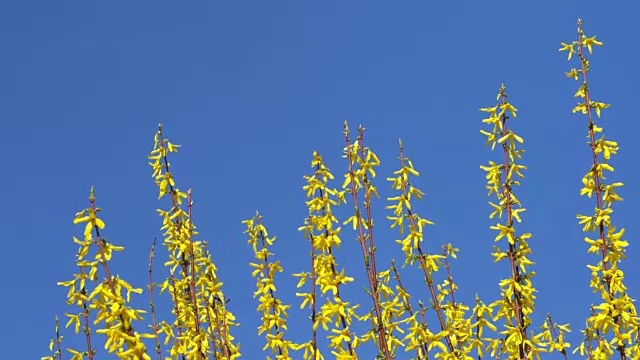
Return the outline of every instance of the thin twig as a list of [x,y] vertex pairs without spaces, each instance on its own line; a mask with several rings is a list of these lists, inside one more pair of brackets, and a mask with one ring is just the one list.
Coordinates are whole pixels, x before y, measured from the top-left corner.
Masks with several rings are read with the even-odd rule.
[[[394,278],[397,282],[400,289],[402,291],[406,294],[408,294],[406,289],[403,285],[400,276],[394,261],[392,258],[391,263],[391,268],[394,273]],[[414,312],[412,307],[409,301],[403,297],[402,299],[405,307],[411,316],[413,316]],[[420,347],[426,359],[428,356],[428,347],[426,343],[422,343]],[[422,317],[420,322],[421,326],[425,327],[424,317]],[[416,352],[420,360],[420,350],[416,348]]]
[[[346,153],[349,164],[349,173],[352,197],[355,209],[355,214],[358,231],[358,238],[362,251],[373,302],[375,312],[378,324],[376,330],[380,347],[384,354],[387,360],[391,360],[391,354],[387,345],[387,341],[380,303],[380,299],[377,278],[377,273],[374,254],[375,250],[373,238],[373,223],[370,210],[371,208],[370,200],[371,185],[364,171],[365,195],[365,207],[367,215],[367,225],[369,232],[369,248],[368,253],[365,243],[364,225],[362,219],[358,202],[354,168],[352,158],[359,155],[352,153],[352,147],[350,143],[348,124],[345,122]],[[360,158],[363,163],[365,159],[363,145],[363,130],[360,126],[359,134],[357,142],[360,146]]]
[[[422,268],[434,305],[439,322],[442,331],[446,331],[446,327],[442,308],[438,299],[431,274],[428,271],[425,256],[422,250],[419,242],[418,241],[417,248],[419,254],[420,268]],[[411,209],[407,208],[407,212],[410,223],[411,229],[416,229],[417,227]],[[400,142],[400,160],[403,167],[405,166],[404,148],[402,142]],[[446,335],[445,338],[449,351],[453,353],[454,351],[454,347],[449,335]],[[407,180],[403,177],[401,184],[403,196],[407,197]]]
[[[89,360],[93,360],[95,353],[92,347],[91,336],[91,330],[89,326],[89,310],[87,306],[87,289],[83,286],[80,292],[83,296],[82,301],[83,313],[84,327],[84,331],[86,339],[87,347],[87,356]],[[83,267],[79,266],[80,275],[84,278],[85,274]]]
[[[193,229],[192,208],[193,204],[192,197],[192,192],[190,188],[187,195],[188,213],[188,222],[189,238],[190,254],[189,261],[191,264],[191,274],[190,278],[191,292],[192,296],[191,297],[194,314],[196,336],[200,336],[200,321],[198,313],[198,305],[196,287],[196,263],[193,240]],[[202,359],[205,355],[202,349],[202,341],[197,341],[198,355],[198,359]]]
[[[553,335],[555,338],[554,342],[558,340],[559,337],[554,323],[553,322],[550,314],[548,312],[547,316],[547,320],[549,324],[550,328],[553,333]],[[566,360],[568,360],[568,357],[565,349],[563,347],[559,352],[563,355]]]
[[59,360],[63,360],[62,355],[61,346],[61,342],[62,340],[59,333],[59,320],[57,316],[56,316],[55,320],[56,324],[56,341],[58,352]]
[[150,304],[150,309],[152,321],[152,330],[155,337],[156,349],[158,360],[162,360],[161,353],[161,347],[158,335],[158,329],[156,317],[155,312],[155,306],[153,298],[153,291],[154,283],[153,285],[152,266],[157,238],[154,238],[151,248],[149,256],[149,263],[148,267],[149,283],[148,288]]

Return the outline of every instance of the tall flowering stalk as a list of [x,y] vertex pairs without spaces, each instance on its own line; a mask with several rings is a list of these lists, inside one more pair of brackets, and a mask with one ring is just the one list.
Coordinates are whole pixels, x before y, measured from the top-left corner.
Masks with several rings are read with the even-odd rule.
[[281,301],[276,298],[275,274],[283,271],[279,261],[272,261],[269,257],[273,255],[269,250],[277,237],[269,237],[266,228],[261,222],[261,216],[257,213],[252,219],[242,221],[248,228],[244,231],[249,237],[248,244],[252,246],[257,263],[249,263],[254,269],[252,276],[256,278],[257,291],[253,295],[259,298],[260,303],[257,310],[262,313],[262,323],[258,328],[258,334],[266,333],[267,343],[263,350],[271,349],[272,353],[277,355],[276,360],[290,360],[289,351],[298,347],[289,340],[284,339],[284,333],[287,329],[286,323],[288,316],[287,312],[291,305],[283,305]]
[[[164,320],[158,326],[166,336],[165,344],[173,339],[173,345],[169,351],[172,357],[179,357],[183,359],[205,359],[212,353],[215,359],[233,359],[240,356],[239,346],[233,343],[233,338],[230,334],[230,327],[237,326],[234,315],[226,309],[226,302],[215,299],[226,299],[221,289],[222,283],[217,276],[215,267],[203,243],[194,239],[198,234],[192,221],[192,208],[191,189],[186,194],[176,187],[168,158],[170,153],[177,153],[180,146],[172,143],[163,137],[162,127],[160,124],[154,139],[154,147],[149,157],[153,171],[153,176],[159,189],[159,200],[169,194],[172,207],[168,210],[157,210],[163,221],[164,238],[163,243],[168,250],[170,259],[164,265],[169,268],[170,275],[161,285],[161,291],[170,293],[174,307],[173,312],[175,319],[171,325]],[[183,208],[183,198],[187,200],[187,212]],[[174,328],[179,335],[174,334]]]
[[[590,245],[588,253],[599,253],[601,259],[594,265],[588,265],[592,276],[590,285],[594,292],[599,293],[601,298],[600,304],[593,306],[591,314],[587,319],[583,343],[574,351],[579,351],[583,357],[586,352],[590,359],[610,358],[617,352],[621,359],[640,357],[639,330],[639,318],[632,298],[628,295],[624,280],[624,273],[620,267],[621,261],[626,258],[625,252],[629,242],[622,239],[626,229],[615,226],[612,219],[613,203],[623,200],[617,193],[617,189],[624,185],[620,182],[606,182],[605,173],[613,173],[614,169],[609,163],[612,157],[620,149],[615,141],[606,140],[601,126],[596,125],[593,111],[599,119],[602,111],[611,105],[593,100],[587,78],[590,66],[585,49],[592,55],[593,46],[603,46],[602,42],[597,41],[595,36],[587,37],[582,28],[582,21],[578,19],[577,40],[570,43],[562,43],[561,51],[567,51],[569,60],[576,54],[580,63],[578,68],[573,68],[565,75],[581,83],[574,96],[580,99],[573,112],[579,112],[586,116],[588,121],[588,142],[591,152],[590,157],[592,161],[589,169],[582,179],[583,187],[580,193],[590,198],[595,194],[596,203],[594,213],[586,215],[577,215],[584,232],[594,233],[595,238],[585,237],[585,241]],[[602,134],[597,138],[598,133]]]
[[[350,137],[350,131],[346,120],[344,126],[344,132],[346,144],[343,155],[348,161],[348,173],[344,175],[344,181],[342,187],[346,193],[350,193],[355,211],[353,215],[345,221],[344,225],[351,223],[353,230],[357,230],[357,239],[361,247],[369,288],[368,292],[372,298],[373,308],[373,315],[365,315],[362,320],[372,319],[372,329],[360,338],[364,342],[374,338],[380,351],[378,358],[392,360],[392,349],[402,344],[398,339],[392,338],[392,332],[388,329],[390,324],[386,324],[382,314],[385,312],[386,321],[391,321],[395,317],[400,315],[397,309],[403,310],[401,304],[388,304],[383,308],[381,304],[381,291],[375,256],[375,250],[373,232],[373,220],[371,214],[371,200],[373,195],[378,196],[377,190],[373,185],[369,177],[376,178],[375,167],[380,166],[380,161],[370,148],[364,146],[364,128],[359,126],[357,139],[352,143]],[[389,300],[393,295],[392,290],[386,286],[384,297]],[[364,189],[364,198],[361,206],[357,195]]]
[[447,246],[451,251],[444,254],[428,254],[423,251],[421,243],[424,239],[423,231],[425,227],[434,223],[427,219],[423,218],[413,209],[411,201],[414,197],[420,201],[424,193],[411,183],[410,176],[419,176],[410,159],[404,156],[404,146],[401,140],[399,143],[401,168],[394,172],[395,177],[391,177],[386,180],[392,182],[392,188],[401,193],[397,196],[387,199],[395,203],[386,207],[393,210],[393,216],[386,217],[393,221],[391,228],[397,227],[401,237],[408,229],[408,234],[403,238],[395,241],[400,244],[405,256],[405,266],[417,262],[424,275],[433,307],[436,313],[440,327],[440,332],[434,333],[420,324],[425,322],[417,320],[417,311],[406,320],[410,325],[410,330],[403,340],[410,343],[406,350],[418,350],[421,357],[428,357],[421,352],[426,344],[428,351],[435,347],[442,351],[440,358],[445,359],[455,359],[464,356],[465,351],[463,347],[472,334],[465,329],[470,327],[464,317],[467,307],[454,301],[451,290],[456,286],[447,279],[441,284],[436,283],[434,276],[444,265],[442,261],[450,255],[455,256],[457,249]]
[[[114,245],[106,240],[101,232],[105,227],[105,223],[97,216],[101,209],[96,207],[94,190],[92,187],[89,198],[90,206],[76,214],[73,224],[84,224],[84,238],[80,240],[74,237],[74,242],[80,246],[76,262],[79,268],[79,272],[72,281],[57,283],[69,288],[67,304],[76,303],[83,311],[79,314],[65,314],[69,319],[67,327],[74,324],[77,335],[83,322],[83,331],[86,337],[87,351],[67,350],[73,354],[72,360],[83,359],[85,355],[90,359],[94,358],[95,354],[92,343],[91,330],[89,326],[89,313],[96,310],[93,324],[103,323],[104,327],[96,330],[97,334],[105,335],[107,339],[105,346],[109,353],[113,353],[122,359],[150,359],[142,339],[153,335],[139,333],[134,330],[133,322],[143,320],[142,316],[146,311],[133,308],[129,304],[131,300],[131,293],[141,293],[142,289],[134,288],[123,279],[116,275],[112,275],[108,263],[111,259],[114,252],[123,251],[123,247]],[[99,283],[91,290],[88,285],[97,281],[100,268],[104,273],[105,279]],[[95,254],[92,260],[85,259],[90,253],[95,247]],[[84,272],[87,267],[90,273]],[[126,291],[126,297],[122,294]]]
[[494,247],[494,262],[508,260],[511,276],[500,281],[501,299],[492,304],[497,310],[494,320],[503,320],[505,330],[500,332],[504,337],[500,352],[511,358],[525,359],[534,356],[539,359],[539,352],[544,351],[543,345],[538,338],[528,333],[534,308],[535,292],[531,279],[535,276],[535,272],[528,272],[527,267],[534,264],[527,256],[532,253],[527,240],[533,236],[529,233],[518,234],[515,228],[515,221],[521,222],[520,214],[526,210],[514,193],[515,186],[519,186],[526,166],[515,162],[522,159],[523,150],[516,146],[523,143],[523,139],[508,127],[507,120],[516,118],[516,108],[507,101],[506,87],[502,85],[496,98],[501,102],[493,107],[480,110],[489,113],[489,117],[482,122],[492,126],[491,131],[480,130],[487,138],[487,143],[493,151],[498,144],[503,152],[501,162],[490,161],[488,166],[480,166],[486,173],[488,196],[495,195],[497,203],[489,202],[493,210],[489,218],[505,219],[490,228],[498,232],[495,241],[506,239],[507,243],[504,248]]
[[[317,348],[316,331],[320,324],[325,331],[330,331],[327,337],[330,341],[329,346],[336,357],[343,360],[357,359],[356,351],[359,341],[350,329],[355,315],[355,310],[359,305],[352,306],[349,302],[344,301],[340,294],[340,286],[353,281],[352,277],[345,276],[345,269],[339,270],[334,254],[341,244],[339,234],[342,228],[333,226],[338,221],[332,212],[331,207],[336,205],[340,202],[345,202],[344,193],[328,187],[326,183],[334,178],[318,153],[314,152],[311,165],[315,170],[313,175],[304,177],[308,184],[303,187],[309,200],[305,203],[309,209],[309,216],[305,220],[305,225],[299,228],[310,242],[312,247],[311,251],[312,265],[311,273],[305,272],[293,275],[300,277],[299,287],[310,277],[312,281],[312,288],[319,287],[321,296],[325,296],[325,302],[317,309],[317,295],[314,290],[310,293],[298,293],[297,296],[303,297],[302,308],[306,305],[312,308],[313,338],[310,342],[299,345],[299,349],[305,348],[304,359],[316,359],[321,358]],[[331,298],[327,295],[331,292]]]

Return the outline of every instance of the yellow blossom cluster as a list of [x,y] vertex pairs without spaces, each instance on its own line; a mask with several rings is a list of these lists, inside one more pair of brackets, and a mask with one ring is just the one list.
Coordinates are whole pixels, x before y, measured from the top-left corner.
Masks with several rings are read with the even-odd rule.
[[[156,184],[159,189],[159,200],[169,194],[172,207],[168,210],[157,210],[163,222],[163,244],[168,249],[170,260],[165,263],[169,270],[170,275],[160,284],[161,292],[169,292],[174,306],[172,312],[175,318],[173,322],[162,321],[158,325],[158,331],[165,334],[165,345],[172,341],[172,346],[169,351],[172,357],[180,356],[187,359],[209,359],[212,355],[214,359],[234,359],[240,357],[239,345],[233,342],[234,338],[230,332],[230,327],[237,326],[234,315],[227,309],[227,302],[221,289],[222,284],[217,275],[217,270],[203,241],[194,241],[194,236],[198,235],[192,220],[192,209],[191,190],[186,193],[178,189],[170,169],[169,154],[177,152],[180,146],[172,143],[163,137],[161,124],[154,138],[154,147],[149,157]],[[188,212],[183,209],[184,199],[187,199]]]
[[[514,193],[515,186],[519,186],[526,166],[518,163],[525,151],[517,146],[523,144],[524,140],[511,129],[508,120],[517,118],[517,110],[507,99],[506,88],[503,83],[497,95],[498,104],[493,107],[479,109],[490,116],[481,121],[491,126],[490,131],[482,129],[481,133],[487,137],[487,143],[493,151],[499,145],[502,151],[499,162],[490,161],[487,166],[480,166],[486,173],[488,196],[494,195],[497,203],[489,202],[492,209],[489,219],[505,220],[489,228],[498,232],[494,241],[508,240],[504,247],[493,246],[494,262],[509,261],[510,277],[499,281],[500,299],[491,304],[490,308],[494,311],[493,321],[502,321],[504,330],[500,331],[501,338],[490,340],[489,346],[493,354],[505,355],[509,358],[528,359],[535,358],[539,359],[541,352],[558,350],[564,353],[569,344],[561,341],[562,347],[558,349],[555,342],[556,337],[552,337],[548,329],[538,334],[530,330],[536,291],[532,282],[535,272],[528,271],[528,267],[535,263],[528,258],[532,252],[528,242],[532,235],[528,233],[518,234],[515,228],[515,222],[521,222],[521,214],[526,210]],[[567,325],[561,325],[563,330]]]
[[[309,200],[305,203],[309,210],[309,214],[304,223],[299,229],[310,242],[310,252],[312,260],[311,271],[293,275],[300,278],[298,287],[302,286],[310,277],[312,290],[308,293],[297,293],[296,295],[303,298],[300,308],[308,307],[312,310],[313,335],[310,341],[299,345],[298,349],[304,349],[304,359],[319,359],[323,358],[319,351],[316,337],[317,327],[322,326],[325,331],[330,331],[327,336],[332,354],[338,359],[345,360],[353,360],[357,359],[356,349],[360,341],[351,330],[352,323],[355,316],[355,309],[360,305],[352,305],[340,296],[340,286],[353,281],[353,278],[345,275],[345,269],[339,270],[334,253],[339,247],[341,243],[340,234],[341,228],[334,225],[338,221],[332,212],[332,207],[344,202],[345,191],[339,191],[328,187],[328,181],[335,179],[318,153],[314,152],[311,165],[314,170],[313,175],[305,176],[307,184],[303,187]],[[324,297],[324,303],[320,303],[319,297]],[[320,289],[320,294],[316,294],[316,286]]]
[[[411,160],[404,155],[404,144],[400,141],[400,169],[394,172],[395,177],[388,178],[394,190],[399,191],[399,196],[387,198],[393,203],[386,208],[393,210],[393,215],[387,217],[392,223],[391,228],[397,228],[400,235],[404,235],[406,229],[408,233],[403,239],[396,240],[405,255],[405,265],[418,263],[419,268],[423,271],[424,279],[427,286],[433,309],[436,313],[440,330],[436,332],[431,332],[424,319],[424,312],[409,311],[409,316],[404,320],[409,326],[409,330],[403,339],[406,343],[405,351],[416,350],[419,359],[427,359],[429,350],[438,349],[437,357],[444,360],[462,359],[473,359],[469,354],[473,349],[477,349],[477,344],[471,341],[473,337],[472,317],[465,317],[469,307],[456,300],[454,294],[457,287],[449,271],[449,258],[455,258],[458,250],[450,244],[444,245],[442,254],[429,254],[424,252],[421,245],[424,239],[424,229],[433,222],[420,216],[414,209],[411,202],[413,198],[421,200],[424,193],[412,184],[410,176],[419,176]],[[444,267],[447,269],[448,274],[441,283],[436,283],[434,275]],[[397,289],[401,295],[396,301],[404,303],[408,302],[405,289],[399,283]],[[475,326],[476,330],[481,332],[485,323],[477,322]]]
[[582,28],[582,21],[578,19],[578,29],[577,40],[570,43],[562,43],[561,51],[567,51],[569,61],[575,54],[579,61],[579,67],[570,69],[566,76],[580,82],[580,86],[574,96],[579,99],[578,105],[573,109],[573,113],[580,112],[588,117],[588,140],[592,161],[587,172],[582,179],[583,187],[580,192],[582,196],[595,197],[596,205],[593,214],[577,215],[584,232],[593,233],[596,238],[584,237],[589,246],[588,253],[600,254],[600,260],[594,265],[588,265],[592,276],[590,284],[593,291],[598,294],[600,303],[591,307],[590,315],[586,321],[586,327],[583,331],[584,341],[573,351],[592,359],[607,359],[618,353],[621,359],[640,359],[640,345],[639,318],[633,300],[627,292],[627,288],[624,284],[624,273],[620,266],[622,260],[626,258],[625,252],[629,242],[623,239],[625,229],[616,227],[612,221],[613,203],[623,200],[616,191],[624,185],[620,182],[606,183],[606,177],[615,170],[609,163],[613,155],[617,154],[619,147],[615,141],[607,140],[603,134],[603,127],[596,125],[593,111],[599,119],[602,111],[611,105],[593,100],[587,79],[590,65],[585,49],[592,55],[593,46],[603,46],[602,42],[596,40],[595,36],[587,37]]
[[[74,304],[80,308],[82,312],[75,314],[69,313],[65,314],[69,319],[66,326],[74,326],[76,335],[82,329],[86,338],[87,349],[82,351],[71,349],[66,349],[73,355],[71,360],[79,360],[84,358],[93,359],[96,353],[92,343],[90,320],[90,312],[94,312],[93,325],[104,324],[94,332],[98,334],[105,335],[107,339],[103,347],[110,353],[114,353],[121,359],[150,359],[146,352],[146,347],[143,342],[142,338],[150,338],[154,335],[137,333],[134,329],[133,322],[143,320],[142,316],[146,311],[132,308],[129,304],[131,300],[131,293],[141,293],[142,289],[134,288],[126,281],[118,276],[112,276],[108,265],[114,252],[124,251],[123,247],[114,245],[106,240],[101,232],[105,227],[105,223],[97,216],[101,209],[96,207],[93,187],[89,195],[90,207],[77,213],[74,220],[74,224],[84,224],[83,239],[73,238],[74,242],[79,245],[76,263],[79,269],[79,273],[75,274],[74,279],[57,283],[68,288],[67,304]],[[102,281],[98,283],[98,274],[101,268],[105,277]],[[96,250],[91,259],[90,253],[92,249]],[[95,284],[92,290],[90,284]]]
[[274,255],[269,251],[277,237],[269,237],[266,228],[261,222],[262,217],[257,213],[253,218],[243,221],[247,228],[245,232],[249,237],[248,244],[252,246],[257,263],[249,263],[253,269],[252,276],[256,278],[257,291],[253,295],[258,298],[260,303],[257,310],[262,313],[262,323],[258,328],[258,334],[266,333],[267,343],[262,350],[270,349],[272,353],[276,355],[275,360],[290,360],[289,351],[297,347],[294,343],[284,338],[284,333],[287,329],[286,322],[290,305],[285,305],[276,297],[275,274],[283,271],[279,261],[270,261],[269,257]]

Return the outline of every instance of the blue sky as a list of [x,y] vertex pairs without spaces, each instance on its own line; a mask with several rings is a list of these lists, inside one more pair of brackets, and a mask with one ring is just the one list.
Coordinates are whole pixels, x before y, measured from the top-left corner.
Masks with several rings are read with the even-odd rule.
[[[584,18],[586,33],[606,43],[594,53],[590,83],[594,99],[613,104],[604,114],[605,134],[622,145],[611,179],[625,182],[613,220],[627,229],[629,261],[624,266],[631,297],[640,297],[638,231],[632,216],[640,201],[637,131],[637,35],[633,28],[640,6],[634,2],[556,1],[519,2],[509,1],[374,2],[352,1],[150,2],[7,1],[0,4],[0,100],[4,150],[2,184],[5,205],[0,208],[0,227],[3,231],[3,285],[1,292],[3,357],[13,360],[43,357],[53,333],[53,317],[76,310],[65,305],[66,290],[55,283],[70,279],[75,269],[73,235],[80,236],[83,230],[71,224],[75,212],[87,206],[88,189],[93,185],[107,225],[106,238],[127,248],[113,260],[112,270],[139,287],[146,286],[147,255],[153,237],[160,235],[159,201],[147,161],[157,123],[163,121],[168,139],[184,146],[173,162],[179,188],[194,188],[194,219],[204,239],[208,240],[231,306],[243,326],[235,332],[246,359],[261,358],[262,339],[255,335],[259,320],[248,263],[253,258],[240,221],[260,211],[269,230],[279,237],[273,250],[287,273],[278,278],[280,297],[297,307],[294,273],[307,269],[307,244],[297,230],[306,216],[302,176],[309,173],[312,152],[317,149],[338,177],[344,172],[342,121],[367,127],[367,142],[383,162],[376,182],[383,198],[391,194],[384,178],[397,168],[397,140],[403,138],[407,153],[423,176],[414,184],[428,194],[416,209],[437,224],[427,232],[426,249],[436,252],[443,243],[452,242],[463,250],[452,268],[463,300],[470,303],[477,292],[488,303],[498,296],[497,280],[507,275],[506,263],[494,264],[490,255],[493,237],[481,164],[498,157],[485,148],[479,107],[493,106],[498,86],[505,81],[512,102],[520,111],[514,130],[525,139],[527,177],[517,192],[527,210],[519,229],[532,232],[538,324],[549,311],[559,323],[571,322],[574,333],[570,338],[576,346],[592,297],[586,264],[598,261],[590,254],[574,215],[592,211],[593,201],[579,197],[580,179],[589,167],[585,117],[571,115],[577,84],[563,75],[572,66],[558,50],[561,41],[574,40],[577,16]],[[386,200],[374,202],[379,248],[383,259],[402,256],[384,217]],[[352,231],[345,231],[338,262],[347,266],[347,272],[364,281],[364,272]],[[306,341],[307,313],[291,310],[290,324],[294,341]],[[407,272],[413,297],[427,299],[418,275]],[[355,302],[364,299],[360,284],[344,291]],[[166,252],[158,251],[156,279],[161,280],[160,263]],[[66,345],[82,344],[68,331]],[[146,293],[135,301],[141,308],[147,305]],[[346,220],[348,207],[337,212]]]

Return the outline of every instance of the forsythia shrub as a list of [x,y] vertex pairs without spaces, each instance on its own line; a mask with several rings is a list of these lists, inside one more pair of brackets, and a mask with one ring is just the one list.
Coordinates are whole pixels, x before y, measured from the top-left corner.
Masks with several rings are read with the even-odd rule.
[[[523,160],[523,138],[514,132],[517,109],[508,99],[505,85],[500,86],[495,106],[479,109],[486,114],[481,132],[497,156],[481,167],[485,171],[496,245],[492,257],[509,269],[509,275],[499,281],[499,300],[486,304],[478,296],[472,305],[455,298],[458,287],[452,278],[451,264],[459,250],[450,244],[442,245],[442,252],[427,253],[423,245],[425,229],[435,224],[417,213],[414,204],[426,194],[412,184],[418,173],[400,141],[398,170],[388,179],[395,194],[388,199],[388,219],[398,234],[397,244],[404,254],[404,266],[416,266],[422,275],[430,306],[413,301],[393,260],[386,268],[376,258],[371,199],[379,193],[373,182],[380,160],[364,141],[364,128],[359,127],[355,136],[345,121],[345,173],[340,188],[331,187],[334,176],[319,153],[313,152],[311,173],[305,176],[308,213],[299,230],[309,243],[310,267],[294,275],[298,280],[298,307],[309,310],[309,339],[295,344],[286,332],[290,306],[277,297],[276,275],[284,271],[271,249],[277,237],[270,235],[259,213],[244,222],[248,240],[256,259],[251,265],[256,283],[257,310],[263,317],[256,331],[264,337],[267,359],[358,359],[358,348],[369,342],[378,349],[377,359],[411,358],[418,359],[480,359],[484,358],[539,359],[542,353],[553,353],[568,359],[570,351],[588,359],[640,359],[639,318],[633,300],[627,292],[620,264],[625,257],[624,229],[613,225],[613,203],[623,200],[618,194],[622,182],[607,183],[604,175],[615,170],[609,163],[618,150],[617,142],[605,139],[603,128],[595,123],[609,105],[592,99],[587,78],[592,47],[603,45],[593,37],[586,37],[579,19],[577,40],[562,44],[561,51],[568,51],[568,60],[577,59],[578,65],[565,74],[580,83],[575,96],[579,101],[573,112],[583,113],[593,161],[583,177],[581,193],[594,200],[594,213],[576,216],[587,234],[588,253],[595,254],[590,287],[599,296],[586,321],[581,344],[571,345],[565,339],[570,325],[554,323],[549,314],[541,325],[532,323],[536,297],[529,240],[535,235],[519,231],[516,225],[522,221],[525,210],[517,195],[526,169]],[[66,326],[82,332],[87,344],[81,349],[64,349],[56,317],[55,336],[50,344],[51,355],[41,359],[95,359],[97,346],[122,359],[239,359],[240,347],[232,332],[239,324],[231,311],[206,242],[196,240],[198,233],[192,219],[192,192],[178,189],[169,159],[180,148],[165,138],[160,124],[149,159],[160,199],[167,199],[167,208],[157,210],[162,220],[162,245],[168,250],[167,277],[157,284],[153,280],[154,241],[149,258],[148,310],[132,308],[130,295],[143,293],[143,288],[136,288],[115,273],[108,262],[124,248],[106,240],[96,196],[91,188],[88,207],[75,215],[74,223],[83,226],[83,236],[72,240],[79,245],[76,261],[78,271],[71,280],[57,283],[68,288],[67,304],[78,308],[66,314]],[[341,225],[355,230],[367,276],[365,284],[371,303],[351,304],[341,290],[355,281],[335,259],[341,243]],[[155,291],[169,297],[173,306],[168,320],[160,320],[154,305]],[[344,203],[354,207],[351,216],[341,222],[331,210]],[[367,324],[368,330],[359,334],[353,330],[355,323]],[[427,325],[425,312],[432,309],[436,323]],[[150,318],[150,329],[142,329],[141,321],[146,313]],[[329,348],[321,350],[319,337],[325,337]]]

